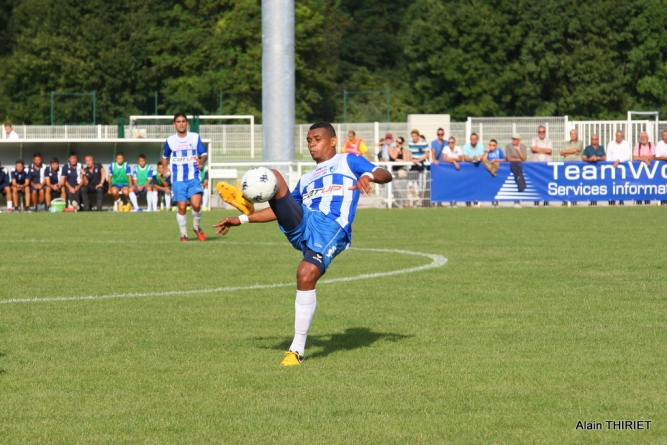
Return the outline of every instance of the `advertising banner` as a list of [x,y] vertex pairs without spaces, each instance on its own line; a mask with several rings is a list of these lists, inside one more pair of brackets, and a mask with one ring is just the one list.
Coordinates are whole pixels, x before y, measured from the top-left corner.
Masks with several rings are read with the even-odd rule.
[[589,163],[585,162],[550,162],[542,163],[532,162],[521,163],[526,184],[525,190],[519,191],[508,161],[501,163],[495,177],[480,163],[460,163],[460,169],[456,170],[452,164],[446,163],[431,166],[432,189],[431,200],[435,202],[510,201],[592,201],[623,200],[667,200],[667,162],[655,161],[649,166],[642,162],[633,161],[619,164],[615,169],[612,162]]

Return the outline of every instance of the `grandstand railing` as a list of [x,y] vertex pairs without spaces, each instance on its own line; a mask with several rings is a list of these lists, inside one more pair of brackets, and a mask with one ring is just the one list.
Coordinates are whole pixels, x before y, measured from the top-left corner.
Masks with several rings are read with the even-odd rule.
[[[521,134],[523,143],[528,146],[539,125],[544,125],[554,145],[554,160],[560,160],[559,152],[563,145],[569,138],[569,130],[576,129],[579,133],[579,138],[585,145],[589,144],[591,135],[595,133],[599,135],[601,144],[605,146],[614,139],[614,132],[619,129],[632,136],[632,142],[636,142],[641,132],[646,131],[653,136],[655,122],[648,120],[571,120],[565,117],[534,117],[470,118],[465,122],[450,122],[450,133],[444,137],[455,136],[458,146],[463,146],[469,139],[471,132],[477,132],[483,145],[487,145],[490,139],[496,139],[502,148],[509,143],[513,133]],[[211,161],[217,162],[248,161],[252,159],[262,159],[262,149],[263,133],[262,125],[255,125],[253,137],[257,143],[253,154],[252,149],[250,129],[248,125],[217,125],[201,124],[200,131],[202,138],[211,140]],[[57,126],[37,125],[33,126],[15,125],[14,129],[22,139],[113,139],[118,137],[118,127],[114,125],[61,125]],[[349,130],[354,130],[358,136],[365,141],[370,151],[375,154],[381,150],[375,145],[387,133],[391,133],[395,139],[401,135],[409,141],[410,128],[407,123],[375,123],[332,123],[339,136],[339,149],[343,143]],[[310,160],[305,137],[311,124],[297,124],[295,128],[295,155],[298,160]],[[146,138],[166,138],[174,132],[173,125],[147,125],[145,134]],[[667,121],[659,121],[657,135],[667,128]],[[131,128],[128,124],[125,128],[125,134],[131,137]],[[435,135],[426,135],[427,139],[434,139]],[[2,132],[3,139],[7,136]]]

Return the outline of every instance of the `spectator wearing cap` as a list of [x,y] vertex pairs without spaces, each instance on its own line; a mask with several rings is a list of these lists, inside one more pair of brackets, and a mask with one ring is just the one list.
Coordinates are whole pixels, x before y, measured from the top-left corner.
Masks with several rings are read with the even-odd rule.
[[8,140],[18,140],[19,136],[16,131],[13,130],[13,126],[9,123],[5,123],[4,126],[7,141]]
[[483,145],[478,141],[478,136],[476,133],[472,133],[470,137],[470,142],[466,143],[463,147],[464,160],[467,162],[473,162],[477,163],[481,162],[483,154],[485,150]]
[[[527,147],[521,143],[521,136],[515,132],[512,136],[512,142],[507,145],[505,149],[505,154],[506,158],[510,163],[510,169],[514,177],[519,192],[523,192],[526,188],[526,184],[523,172],[522,163],[526,161],[527,157]],[[520,206],[520,201],[515,201],[515,206]]]
[[5,171],[0,160],[0,193],[5,196],[7,203],[6,205],[8,213],[13,211],[13,202],[12,193],[11,180],[9,174]]
[[438,165],[444,148],[448,146],[448,141],[444,139],[445,132],[443,128],[437,128],[437,138],[431,142],[430,149],[431,147],[431,156],[432,162],[436,165]]
[[366,145],[362,139],[356,137],[355,131],[351,130],[348,133],[348,139],[345,140],[345,143],[342,148],[342,153],[346,153],[353,154],[357,156],[366,156],[369,161],[373,162],[374,160]]
[[389,153],[391,148],[395,146],[392,133],[386,133],[385,138],[381,140],[375,145],[381,147],[381,151],[379,154],[379,160],[385,162],[390,162],[390,159]]

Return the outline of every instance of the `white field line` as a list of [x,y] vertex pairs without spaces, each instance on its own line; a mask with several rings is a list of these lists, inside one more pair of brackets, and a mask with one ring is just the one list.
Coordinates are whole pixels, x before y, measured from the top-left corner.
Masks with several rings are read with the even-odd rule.
[[[55,302],[89,300],[97,300],[123,298],[161,297],[177,295],[206,294],[258,289],[266,289],[295,286],[294,282],[287,283],[260,284],[202,289],[139,293],[132,293],[67,297],[32,298],[0,300],[0,304],[25,303]],[[444,266],[448,259],[441,255],[394,249],[350,248],[353,250],[422,256],[432,259],[431,263],[425,265],[385,272],[381,272],[329,279],[324,279],[318,282],[318,285],[378,278],[396,275],[413,273]],[[265,244],[279,244],[277,243],[261,243]]]

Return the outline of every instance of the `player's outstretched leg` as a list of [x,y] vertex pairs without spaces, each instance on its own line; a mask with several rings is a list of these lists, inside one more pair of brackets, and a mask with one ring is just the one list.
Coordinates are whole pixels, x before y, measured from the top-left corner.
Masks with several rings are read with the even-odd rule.
[[317,303],[315,285],[317,281],[323,273],[318,266],[310,262],[311,258],[308,256],[317,253],[308,251],[305,258],[300,264],[297,273],[297,288],[295,304],[295,334],[292,343],[281,364],[283,366],[293,366],[298,365],[304,360],[306,339],[316,308]]
[[201,207],[202,195],[201,193],[196,193],[190,198],[190,202],[192,210],[193,220],[193,229],[197,237],[201,241],[205,241],[206,237],[203,231],[200,227],[200,224],[202,216],[202,211]]

